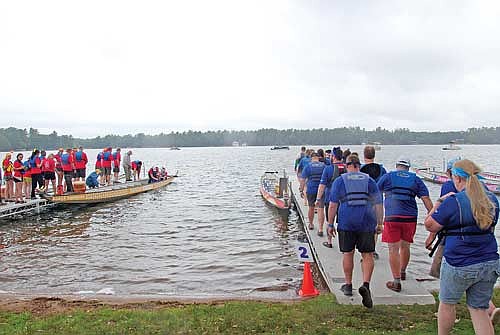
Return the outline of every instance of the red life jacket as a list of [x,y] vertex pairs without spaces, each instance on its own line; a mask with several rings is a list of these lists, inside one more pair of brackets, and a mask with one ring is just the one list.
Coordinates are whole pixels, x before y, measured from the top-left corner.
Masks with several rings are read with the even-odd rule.
[[61,158],[62,170],[67,172],[68,171],[73,171],[73,156],[67,153],[65,153],[61,155]]
[[41,165],[41,159],[39,157],[35,157],[33,161],[34,163],[31,167],[31,175],[37,174],[41,174],[41,167],[38,166]]
[[55,170],[55,163],[54,159],[44,158],[44,160],[42,162],[42,168],[44,172],[54,172]]
[[16,170],[19,168],[24,168],[24,164],[18,160],[17,160],[13,162],[14,172],[14,177],[21,178],[22,178],[22,170]]

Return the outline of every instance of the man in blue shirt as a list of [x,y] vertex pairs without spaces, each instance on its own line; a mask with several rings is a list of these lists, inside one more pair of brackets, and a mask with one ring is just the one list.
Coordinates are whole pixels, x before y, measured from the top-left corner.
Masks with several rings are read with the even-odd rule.
[[346,159],[347,172],[334,181],[330,195],[328,226],[329,234],[335,235],[336,230],[333,223],[338,209],[339,220],[337,228],[339,236],[339,244],[340,250],[343,254],[343,267],[345,279],[345,283],[341,288],[345,295],[352,296],[352,276],[354,265],[354,251],[356,247],[361,254],[363,260],[362,264],[363,284],[358,290],[362,298],[363,305],[370,309],[373,305],[369,285],[374,267],[373,253],[375,248],[374,232],[381,232],[383,215],[382,198],[374,180],[366,174],[360,172],[360,161],[358,155],[349,155]]
[[388,243],[389,253],[389,262],[394,280],[386,283],[387,288],[397,292],[401,292],[401,280],[406,280],[406,269],[408,265],[410,257],[410,245],[413,241],[416,230],[418,211],[415,197],[419,197],[428,211],[432,209],[433,205],[430,199],[428,189],[421,179],[414,173],[409,171],[410,165],[409,159],[405,158],[400,158],[396,164],[396,170],[382,176],[378,182],[378,187],[385,195],[384,205],[385,209],[384,228],[382,236],[382,241]]
[[300,190],[302,195],[307,180],[307,189],[306,193],[309,210],[308,208],[309,229],[314,229],[314,223],[315,205],[319,208],[318,213],[318,221],[319,225],[317,234],[321,237],[323,236],[323,228],[325,215],[324,210],[324,198],[318,199],[318,203],[316,204],[316,198],[320,181],[325,165],[324,163],[319,161],[320,156],[316,153],[312,153],[311,157],[311,161],[303,170],[301,176]]

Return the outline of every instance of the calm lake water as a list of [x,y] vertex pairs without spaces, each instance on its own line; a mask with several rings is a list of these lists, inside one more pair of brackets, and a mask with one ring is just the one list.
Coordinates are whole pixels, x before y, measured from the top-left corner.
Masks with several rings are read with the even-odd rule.
[[[179,151],[164,149],[133,149],[133,159],[141,159],[147,167],[154,165],[165,166],[170,173],[179,172],[179,178],[164,189],[108,204],[88,206],[58,207],[40,215],[0,222],[0,232],[3,242],[9,246],[0,251],[0,291],[14,293],[45,294],[81,294],[104,293],[120,295],[160,295],[180,297],[260,297],[293,298],[303,275],[293,247],[303,227],[293,210],[288,220],[266,205],[259,194],[259,178],[264,171],[285,169],[292,175],[294,161],[299,149],[271,151],[269,147],[227,147],[223,148],[183,148]],[[390,170],[399,156],[406,155],[415,166],[442,166],[443,160],[458,155],[474,160],[486,171],[498,171],[500,146],[481,146],[463,145],[463,151],[443,152],[440,146],[384,146],[377,153],[377,161],[382,163]],[[425,213],[423,205],[419,203],[420,217],[409,273],[419,277],[428,272],[430,260],[423,246],[427,233],[421,223]],[[433,200],[439,196],[439,185],[428,184]],[[87,150],[93,167],[97,150]],[[362,154],[362,146],[342,146],[358,152]]]

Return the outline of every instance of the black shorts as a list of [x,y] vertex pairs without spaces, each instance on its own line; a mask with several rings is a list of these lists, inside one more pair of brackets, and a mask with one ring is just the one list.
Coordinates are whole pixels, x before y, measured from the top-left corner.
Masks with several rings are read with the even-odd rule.
[[114,173],[118,173],[120,170],[120,168],[118,167],[114,167],[113,170]]
[[85,168],[83,169],[76,169],[75,172],[75,178],[85,178],[86,176],[86,170]]
[[365,232],[347,231],[343,231],[339,230],[338,233],[339,243],[339,247],[341,252],[352,252],[356,248],[359,252],[364,253],[370,253],[375,251],[375,232]]
[[56,179],[55,172],[53,172],[45,171],[44,174],[44,179],[47,180],[51,180],[51,181]]
[[15,183],[18,183],[23,182],[23,178],[22,177],[18,177],[14,176],[13,179]]
[[104,175],[107,176],[111,175],[111,167],[105,167],[103,168],[104,172]]

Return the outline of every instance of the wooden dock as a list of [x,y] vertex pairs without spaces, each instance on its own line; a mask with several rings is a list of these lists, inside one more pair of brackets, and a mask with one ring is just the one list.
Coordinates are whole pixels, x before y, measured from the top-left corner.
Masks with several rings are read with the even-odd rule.
[[[292,182],[291,191],[292,195],[292,199],[303,222],[308,239],[317,264],[327,285],[332,293],[334,293],[339,303],[346,304],[361,304],[361,296],[357,293],[357,289],[363,284],[362,275],[360,263],[361,259],[359,252],[355,251],[353,278],[353,291],[354,295],[350,297],[344,295],[340,288],[344,281],[344,277],[342,265],[342,254],[339,250],[338,241],[335,237],[333,240],[333,248],[326,248],[322,243],[327,241],[326,232],[327,224],[325,221],[324,232],[324,237],[317,236],[318,224],[316,214],[314,222],[315,229],[311,230],[307,229],[308,223],[307,214],[308,208],[305,204],[305,200],[300,197],[300,193],[298,187],[298,182]],[[413,278],[408,278],[402,282],[402,291],[398,293],[386,288],[386,282],[392,280],[392,276],[389,264],[387,244],[380,242],[380,236],[377,245],[377,251],[380,257],[376,262],[370,286],[372,297],[374,304],[382,304],[386,305],[401,304],[407,305],[420,304],[424,305],[431,304],[435,304],[435,298],[424,287]]]
[[6,202],[6,205],[0,206],[0,219],[8,219],[16,216],[23,215],[29,213],[33,213],[40,214],[41,210],[49,206],[53,205],[48,201],[44,199],[34,199],[32,200],[25,200],[28,202],[24,203],[17,204],[14,202]]

